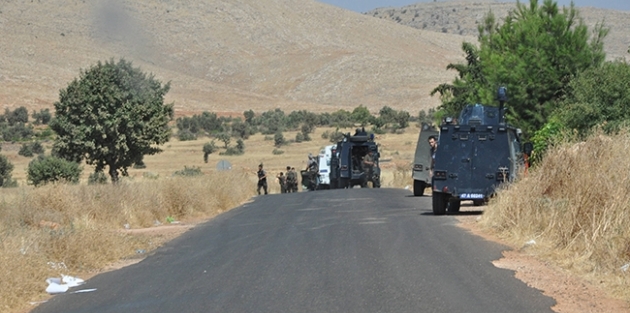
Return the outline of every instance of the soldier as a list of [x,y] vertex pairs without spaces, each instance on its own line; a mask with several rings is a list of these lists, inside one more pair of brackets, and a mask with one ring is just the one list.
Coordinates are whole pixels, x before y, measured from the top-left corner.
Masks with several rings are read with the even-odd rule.
[[287,176],[284,176],[283,172],[281,172],[276,176],[278,179],[278,181],[280,185],[281,191],[281,193],[287,193]]
[[309,159],[307,163],[306,171],[308,171],[309,183],[308,189],[311,190],[315,190],[317,187],[317,176],[319,167],[317,162],[311,153],[309,153],[308,158]]
[[363,168],[366,174],[366,181],[371,181],[374,188],[374,181],[373,179],[375,162],[372,150],[369,150],[367,155],[364,156],[362,161],[363,165]]
[[287,192],[289,193],[293,192],[297,192],[297,183],[298,185],[297,179],[297,175],[294,168],[289,167],[291,166],[287,166],[287,173],[286,177],[287,181]]
[[259,196],[261,193],[260,189],[263,188],[265,196],[266,195],[268,194],[267,177],[266,171],[263,170],[263,163],[259,164],[259,168],[257,174],[258,178],[257,191]]
[[430,147],[431,161],[429,175],[430,178],[434,177],[433,176],[433,171],[435,163],[435,156],[437,148],[437,140],[435,136],[429,136],[428,141],[429,144],[431,148]]

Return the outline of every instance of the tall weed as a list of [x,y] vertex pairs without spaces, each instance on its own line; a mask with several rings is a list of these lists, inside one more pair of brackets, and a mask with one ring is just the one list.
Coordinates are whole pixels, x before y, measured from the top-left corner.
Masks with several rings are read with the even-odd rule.
[[600,131],[580,143],[566,142],[551,148],[541,162],[517,183],[513,184],[501,192],[490,204],[481,219],[481,225],[518,245],[534,239],[537,245],[527,248],[532,252],[554,261],[559,265],[598,282],[603,282],[612,288],[618,296],[630,299],[630,273],[620,269],[630,262],[630,177],[630,160],[627,154],[630,147],[630,132],[625,130],[617,135],[607,136]]

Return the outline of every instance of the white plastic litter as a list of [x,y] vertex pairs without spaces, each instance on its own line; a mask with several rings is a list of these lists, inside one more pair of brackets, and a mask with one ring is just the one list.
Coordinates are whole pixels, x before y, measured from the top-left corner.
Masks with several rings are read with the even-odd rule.
[[536,241],[532,239],[532,240],[527,241],[525,244],[526,246],[535,245],[536,243]]
[[67,292],[69,288],[67,284],[50,283],[46,289],[46,292],[50,294],[56,294],[63,293]]
[[630,269],[630,263],[626,263],[628,264],[623,265],[620,269],[625,272],[629,270],[627,269]]
[[62,278],[52,277],[45,280],[49,284],[45,291],[50,294],[56,294],[63,293],[67,292],[69,288],[75,287],[84,284],[85,282],[83,279],[75,277],[62,274]]
[[66,284],[70,287],[75,287],[84,284],[85,282],[83,279],[75,277],[64,275],[62,273],[62,282]]

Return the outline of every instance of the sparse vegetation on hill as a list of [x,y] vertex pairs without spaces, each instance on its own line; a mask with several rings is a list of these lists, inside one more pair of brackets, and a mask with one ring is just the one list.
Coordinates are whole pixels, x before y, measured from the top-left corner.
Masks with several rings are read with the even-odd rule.
[[[441,0],[439,1],[419,3],[403,7],[387,8],[380,8],[366,12],[366,15],[395,22],[404,25],[424,30],[438,33],[459,35],[467,37],[475,37],[479,35],[478,26],[483,25],[486,14],[491,11],[496,17],[499,22],[508,16],[509,11],[515,8],[515,2],[487,0],[457,0],[447,1]],[[578,7],[581,16],[588,27],[593,28],[599,23],[604,22],[606,27],[610,28],[610,33],[605,40],[605,50],[610,61],[622,57],[629,57],[627,51],[627,44],[630,40],[630,12],[602,9],[590,7]],[[528,0],[522,0],[521,3],[528,3]]]

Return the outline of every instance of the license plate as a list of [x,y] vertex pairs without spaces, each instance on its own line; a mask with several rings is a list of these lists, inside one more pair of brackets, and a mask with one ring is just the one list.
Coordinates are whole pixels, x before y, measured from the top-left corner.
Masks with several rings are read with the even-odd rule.
[[464,193],[460,195],[460,199],[484,199],[484,195],[483,194],[473,193]]

